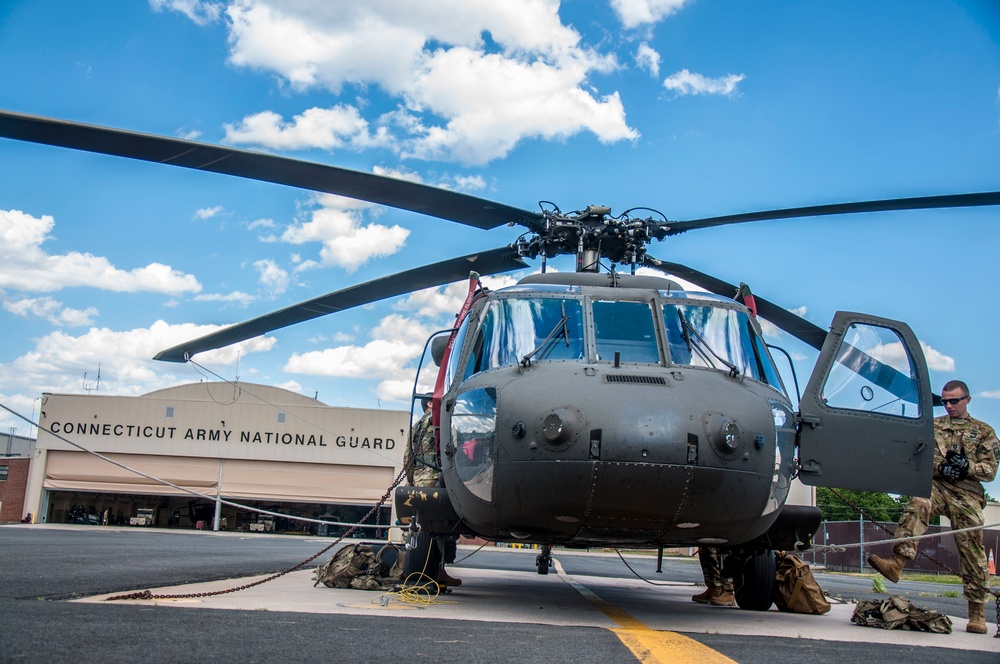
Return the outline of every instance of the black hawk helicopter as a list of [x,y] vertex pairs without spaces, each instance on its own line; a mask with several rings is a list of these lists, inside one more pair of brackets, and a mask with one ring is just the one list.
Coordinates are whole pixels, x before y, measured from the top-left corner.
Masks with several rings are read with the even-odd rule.
[[[413,395],[431,399],[441,478],[436,488],[398,487],[395,496],[397,516],[409,522],[418,551],[426,551],[434,534],[461,534],[544,545],[537,571],[548,572],[550,546],[717,546],[728,552],[728,571],[735,576],[740,607],[767,610],[773,597],[774,550],[808,548],[822,518],[818,508],[785,504],[793,477],[809,484],[929,496],[933,460],[932,395],[925,361],[916,337],[905,323],[863,314],[838,312],[828,331],[739,286],[649,254],[647,245],[690,230],[763,220],[882,211],[1000,204],[1000,192],[845,203],[676,221],[643,207],[612,216],[610,208],[593,206],[566,214],[550,203],[535,212],[421,184],[262,153],[8,112],[0,112],[0,137],[88,151],[283,184],[413,211],[486,230],[509,224],[525,230],[512,244],[412,269],[320,296],[160,352],[155,359],[175,362],[294,324],[398,295],[468,279],[468,296],[452,328],[427,342],[439,370],[433,393]],[[762,334],[757,314],[821,352],[796,412]],[[480,285],[478,277],[523,269],[540,257],[543,271],[492,293]],[[545,259],[564,254],[576,255],[576,273],[545,273]],[[707,292],[687,292],[669,278],[634,274],[641,266],[689,281]]]

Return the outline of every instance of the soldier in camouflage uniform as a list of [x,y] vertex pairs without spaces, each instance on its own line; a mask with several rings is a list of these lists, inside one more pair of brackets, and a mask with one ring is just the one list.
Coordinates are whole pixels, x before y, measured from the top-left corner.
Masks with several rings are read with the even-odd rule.
[[705,591],[692,597],[692,601],[703,604],[707,603],[717,606],[735,606],[735,600],[733,579],[729,577],[724,577],[722,571],[723,564],[721,551],[717,548],[704,546],[699,549],[699,560],[703,572],[705,583],[707,587]]
[[[436,486],[439,476],[436,445],[432,420],[430,401],[425,399],[423,403],[424,413],[413,429],[411,444],[406,447],[404,458],[404,465],[407,469],[406,473],[407,483],[411,486],[425,487]],[[411,455],[413,459],[411,465]]]
[[[413,429],[411,441],[404,454],[407,482],[410,486],[427,487],[437,486],[440,474],[438,467],[437,447],[432,417],[431,403],[429,399],[422,399],[424,413]],[[454,563],[457,549],[457,536],[436,536],[433,543],[438,548],[440,561],[437,576],[438,583],[450,586],[458,586],[462,584],[461,580],[449,575],[445,569],[445,564]]]
[[[914,497],[906,507],[895,531],[895,538],[923,535],[932,517],[946,515],[955,530],[984,525],[985,494],[982,483],[995,479],[1000,461],[1000,442],[990,426],[969,416],[967,408],[971,397],[965,382],[951,380],[943,388],[941,396],[948,414],[934,419],[935,442],[934,475],[930,499]],[[969,603],[969,620],[967,631],[974,633],[986,633],[984,606],[988,598],[988,570],[981,530],[954,534],[958,549],[965,597]],[[917,542],[908,541],[895,544],[893,559],[886,560],[874,555],[868,557],[869,564],[892,582],[897,582],[902,568],[917,555]]]

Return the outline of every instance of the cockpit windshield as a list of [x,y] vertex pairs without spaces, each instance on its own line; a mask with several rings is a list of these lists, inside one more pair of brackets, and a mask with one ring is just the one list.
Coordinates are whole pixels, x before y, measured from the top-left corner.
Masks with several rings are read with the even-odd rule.
[[619,361],[656,364],[660,362],[659,346],[651,308],[649,302],[625,301],[593,301],[592,306],[597,361],[613,361],[617,352]]
[[748,316],[741,311],[715,306],[672,304],[664,304],[663,311],[671,361],[676,364],[730,370],[768,383],[779,390],[783,390],[778,374],[760,339],[754,332]]
[[[447,385],[451,384],[453,368],[459,380],[496,368],[555,361],[586,361],[589,353],[593,353],[592,361],[632,363],[661,365],[668,360],[671,364],[710,368],[760,380],[783,392],[784,388],[763,342],[746,313],[738,309],[699,302],[661,304],[668,348],[663,348],[655,317],[658,306],[655,301],[594,299],[583,297],[524,295],[513,293],[509,296],[491,298],[479,318],[473,317],[465,321],[456,335],[456,347],[470,349],[463,365],[449,368]],[[465,336],[475,334],[471,341]]]
[[531,362],[561,360],[581,360],[585,355],[582,302],[577,299],[549,298],[511,298],[493,299],[485,311],[465,374],[467,376],[489,369],[516,364],[527,358]]

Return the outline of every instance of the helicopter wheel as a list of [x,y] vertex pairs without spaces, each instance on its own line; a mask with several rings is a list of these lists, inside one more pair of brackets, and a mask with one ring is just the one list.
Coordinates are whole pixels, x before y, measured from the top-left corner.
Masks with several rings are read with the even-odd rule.
[[736,603],[742,610],[766,611],[772,606],[776,583],[776,564],[773,551],[769,550],[749,557],[744,563],[734,579]]
[[[440,553],[437,545],[432,536],[423,529],[417,536],[415,549],[405,551],[403,579],[404,583],[408,582],[413,585],[421,585],[429,579],[433,581],[437,580],[440,563]],[[410,575],[416,575],[412,580]],[[421,574],[428,578],[422,578]]]

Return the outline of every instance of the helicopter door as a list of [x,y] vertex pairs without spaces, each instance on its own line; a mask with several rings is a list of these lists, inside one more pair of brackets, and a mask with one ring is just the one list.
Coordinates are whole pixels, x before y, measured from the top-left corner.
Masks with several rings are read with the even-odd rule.
[[895,493],[929,497],[934,453],[932,399],[925,359],[915,336],[905,323],[855,313],[837,312],[799,406],[799,477],[804,484]]

